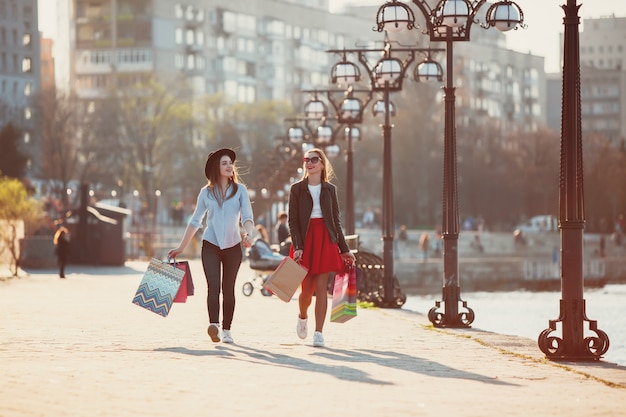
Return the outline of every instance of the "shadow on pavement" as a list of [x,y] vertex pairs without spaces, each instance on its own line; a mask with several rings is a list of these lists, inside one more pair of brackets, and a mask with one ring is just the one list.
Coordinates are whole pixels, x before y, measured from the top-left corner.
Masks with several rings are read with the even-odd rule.
[[167,348],[157,348],[153,350],[156,352],[164,352],[177,353],[194,356],[228,356],[230,357],[235,356],[231,353],[226,351],[216,350],[193,350],[183,347],[169,347]]
[[446,366],[439,363],[400,353],[391,351],[381,351],[362,349],[352,350],[326,349],[317,355],[333,360],[344,362],[367,362],[386,367],[444,378],[461,379],[483,382],[490,384],[510,386],[517,386],[517,384],[512,384],[504,382],[494,378],[470,372],[461,371],[457,369]]
[[[379,380],[372,378],[366,373],[360,370],[345,366],[326,365],[309,361],[304,359],[284,354],[274,353],[269,351],[233,344],[228,346],[222,345],[216,346],[216,351],[212,351],[200,350],[196,351],[183,348],[166,348],[154,349],[158,351],[165,351],[191,355],[213,355],[228,356],[232,359],[245,361],[252,364],[269,365],[295,369],[301,371],[322,373],[333,376],[342,380],[355,381],[379,385],[394,385],[393,382]],[[239,357],[228,351],[232,351],[240,355],[246,355],[249,359]]]

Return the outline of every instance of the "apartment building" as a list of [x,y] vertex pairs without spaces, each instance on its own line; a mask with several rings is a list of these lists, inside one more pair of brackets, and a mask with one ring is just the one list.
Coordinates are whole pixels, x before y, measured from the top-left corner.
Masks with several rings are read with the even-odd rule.
[[611,16],[595,19],[584,19],[583,24],[583,30],[580,35],[581,87],[581,106],[583,121],[582,126],[584,134],[598,134],[603,136],[613,145],[617,147],[626,137],[626,17]]
[[546,112],[547,88],[543,57],[506,49],[504,35],[496,29],[485,29],[475,26],[472,30],[472,41],[455,43],[455,76],[458,116],[458,124],[470,127],[488,124],[494,127],[503,134],[503,138],[511,133],[536,131],[547,123]]
[[0,127],[11,122],[23,132],[22,150],[31,157],[28,163],[29,171],[40,165],[36,162],[39,158],[36,133],[34,129],[34,116],[31,98],[39,89],[40,72],[38,16],[37,0],[0,0]]
[[[73,0],[73,22],[75,37],[72,42],[72,86],[82,98],[95,98],[101,96],[114,84],[119,88],[156,73],[162,78],[184,77],[191,82],[197,95],[223,93],[229,98],[241,102],[253,102],[258,99],[297,99],[297,90],[328,85],[329,70],[335,58],[326,53],[327,49],[352,48],[359,42],[382,40],[382,34],[372,31],[376,9],[368,6],[349,9],[348,13],[341,15],[328,13],[328,1],[300,0],[259,0],[254,2],[235,0],[225,3],[213,0],[191,0],[181,3],[163,0]],[[496,30],[485,31],[476,27],[472,42],[461,43],[455,50],[455,59],[464,61],[460,67],[468,80],[462,85],[467,94],[460,94],[462,102],[475,110],[467,118],[475,121],[478,114],[522,122],[528,127],[544,123],[545,84],[542,58],[505,49],[503,35]]]
[[327,1],[281,1],[273,0],[243,1],[189,0],[182,2],[166,0],[73,0],[72,21],[74,36],[72,40],[71,79],[73,89],[83,98],[97,98],[107,94],[111,87],[121,88],[156,73],[163,81],[183,78],[192,84],[195,95],[222,93],[230,100],[242,102],[253,102],[260,99],[291,99],[299,89],[317,87],[328,84],[331,57],[325,51],[330,48],[340,48],[354,45],[356,41],[379,36],[371,32],[371,21],[344,15],[329,14]]
[[[579,35],[580,57],[582,133],[586,136],[601,136],[613,146],[621,145],[626,136],[626,54],[626,18],[610,16],[594,19],[583,19]],[[562,73],[548,76],[548,91],[547,106],[549,114],[548,126],[555,130],[560,130],[562,89]]]

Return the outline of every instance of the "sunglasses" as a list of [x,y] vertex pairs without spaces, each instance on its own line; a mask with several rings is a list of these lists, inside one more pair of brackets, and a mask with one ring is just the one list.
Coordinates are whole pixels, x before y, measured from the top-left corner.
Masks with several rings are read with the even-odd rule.
[[303,158],[304,163],[308,163],[317,164],[321,159],[320,157],[316,156],[308,158],[307,157]]

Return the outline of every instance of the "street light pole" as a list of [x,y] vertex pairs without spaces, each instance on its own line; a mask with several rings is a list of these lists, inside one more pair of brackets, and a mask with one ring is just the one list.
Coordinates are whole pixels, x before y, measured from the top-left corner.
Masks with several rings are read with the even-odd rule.
[[347,171],[346,180],[346,224],[345,226],[347,235],[355,235],[355,220],[354,187],[354,175],[353,152],[353,128],[350,124],[345,130],[347,143],[346,156],[346,167]]
[[[382,234],[383,246],[383,281],[382,290],[383,294],[381,306],[395,308],[400,307],[406,299],[396,292],[396,279],[394,275],[394,255],[393,250],[394,234],[393,189],[391,138],[392,126],[390,118],[393,111],[389,96],[391,91],[401,91],[405,74],[418,52],[429,55],[428,62],[433,63],[430,59],[430,52],[439,50],[424,48],[403,47],[393,48],[385,33],[384,47],[370,49],[364,48],[354,49],[332,50],[326,52],[341,54],[342,60],[334,66],[331,72],[333,79],[341,79],[359,82],[360,74],[357,65],[346,60],[346,54],[356,54],[360,63],[367,71],[370,81],[370,90],[383,93],[384,117],[384,122],[382,126],[383,140],[383,188],[382,192],[383,206]],[[368,59],[367,53],[381,53],[382,57],[372,66]],[[398,52],[404,54],[403,60],[393,56],[393,52]],[[423,74],[424,79],[432,79],[432,74]],[[375,103],[375,110],[379,103]]]
[[[467,303],[460,298],[460,291],[458,261],[458,249],[459,227],[456,150],[455,92],[453,84],[453,43],[451,34],[452,28],[447,26],[446,47],[446,85],[444,89],[445,96],[444,112],[445,116],[444,127],[443,187],[442,222],[443,256],[443,277],[442,300],[444,304],[444,314],[440,315],[436,310],[440,307],[440,302],[436,302],[435,307],[431,308],[428,315],[430,321],[438,325],[449,327],[469,327],[473,321],[474,317],[473,309],[467,307]],[[459,301],[463,303],[463,307],[467,309],[467,313],[459,314],[458,305]]]
[[392,157],[391,146],[391,136],[392,126],[390,120],[391,112],[389,95],[390,93],[389,82],[385,80],[384,87],[384,103],[385,109],[384,113],[383,138],[383,206],[382,210],[383,220],[382,230],[383,248],[384,280],[384,301],[390,307],[394,301],[394,255],[393,251],[394,235],[393,187]]
[[[435,6],[431,7],[426,0],[412,0],[421,12],[425,19],[424,33],[428,34],[431,41],[446,41],[446,79],[444,105],[445,116],[444,127],[443,193],[442,210],[443,272],[442,301],[436,301],[434,307],[428,313],[429,320],[437,327],[469,327],[474,319],[474,312],[460,296],[460,288],[458,262],[459,217],[458,202],[456,152],[455,89],[453,85],[453,41],[469,41],[471,26],[476,20],[476,14],[486,0],[438,0]],[[409,6],[397,0],[390,0],[378,9],[376,20],[376,30],[397,32],[403,30],[417,28],[414,14]],[[484,28],[495,27],[503,32],[523,26],[523,13],[514,1],[502,0],[491,5],[487,11],[487,24],[480,24]],[[459,302],[466,310],[459,313]],[[438,311],[444,302],[444,312]]]
[[[549,320],[549,328],[542,331],[538,338],[538,345],[548,359],[556,360],[589,361],[599,360],[609,347],[609,336],[597,327],[596,321],[587,319],[585,311],[585,301],[583,297],[583,232],[585,219],[584,214],[583,164],[581,116],[579,32],[578,6],[575,0],[568,0],[566,5],[562,6],[565,12],[564,25],[564,56],[562,94],[561,159],[559,185],[559,226],[561,233],[561,287],[560,314],[558,320]],[[589,322],[589,330],[596,333],[596,336],[585,336],[583,322]],[[562,324],[561,338],[551,335],[557,328],[558,321]]]

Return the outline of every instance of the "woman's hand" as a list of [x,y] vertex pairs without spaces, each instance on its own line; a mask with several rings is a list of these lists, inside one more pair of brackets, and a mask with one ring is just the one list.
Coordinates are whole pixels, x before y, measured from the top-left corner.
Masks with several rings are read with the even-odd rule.
[[300,250],[294,250],[294,254],[293,258],[297,263],[300,260],[302,256],[303,250],[299,249]]
[[179,247],[169,250],[167,255],[169,259],[174,259],[183,252],[183,251],[184,250]]
[[344,261],[344,262],[348,263],[353,266],[355,265],[356,259],[355,255],[353,253],[349,251],[350,252],[342,253],[341,255]]
[[254,242],[254,240],[250,235],[246,233],[243,238],[243,243],[246,248],[250,248]]

